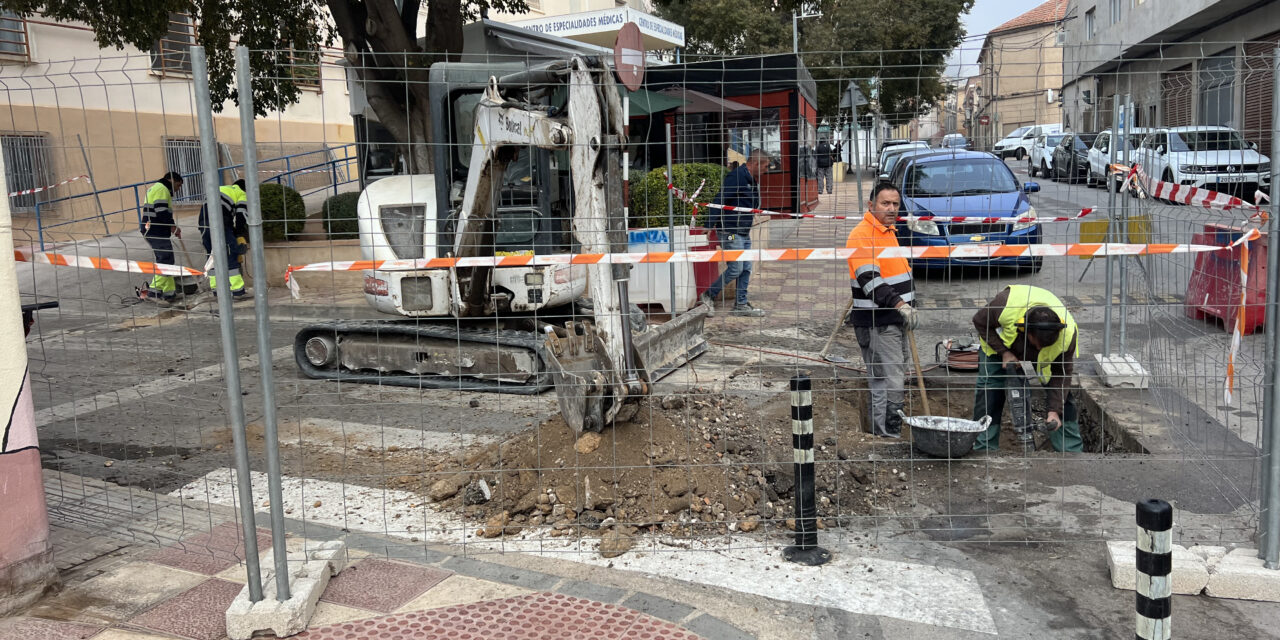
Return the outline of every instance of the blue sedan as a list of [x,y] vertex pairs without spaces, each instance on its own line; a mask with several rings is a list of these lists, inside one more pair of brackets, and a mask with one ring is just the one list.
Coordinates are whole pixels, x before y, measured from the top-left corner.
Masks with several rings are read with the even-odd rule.
[[[903,216],[898,219],[897,236],[902,246],[935,246],[1019,244],[1040,244],[1043,237],[1040,225],[1034,222],[1035,213],[1027,194],[1039,191],[1039,185],[1033,182],[1020,185],[1005,163],[989,153],[970,151],[953,151],[903,158],[889,179],[902,190]],[[1039,257],[1018,256],[993,258],[933,258],[912,260],[913,268],[940,269],[955,266],[1012,266],[1038,271],[1043,260]],[[910,220],[905,216],[1023,217],[1029,215],[1033,220],[1016,223],[953,223],[925,220]]]

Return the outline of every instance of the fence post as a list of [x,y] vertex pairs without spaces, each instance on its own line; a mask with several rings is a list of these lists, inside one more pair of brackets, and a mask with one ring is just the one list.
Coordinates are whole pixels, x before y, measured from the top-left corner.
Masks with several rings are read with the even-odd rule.
[[1171,590],[1173,509],[1167,502],[1157,499],[1146,499],[1136,504],[1137,535],[1136,544],[1136,567],[1135,627],[1137,640],[1169,640],[1171,636]]
[[[1271,170],[1272,199],[1268,243],[1268,266],[1266,332],[1268,351],[1265,391],[1263,435],[1263,469],[1260,555],[1267,569],[1280,569],[1280,492],[1275,485],[1280,476],[1280,393],[1276,370],[1280,368],[1280,328],[1276,327],[1280,312],[1280,248],[1276,246],[1280,233],[1280,199],[1275,192],[1280,176],[1280,163],[1273,159]],[[1273,81],[1272,126],[1272,156],[1280,145],[1280,47],[1273,51],[1272,65]]]
[[[1114,284],[1113,262],[1111,253],[1108,251],[1104,253],[1105,287],[1106,298],[1104,310],[1103,358],[1109,358],[1112,354],[1112,315]],[[1121,134],[1118,125],[1120,109],[1120,94],[1114,94],[1112,101],[1111,141],[1109,147],[1110,162],[1108,166],[1117,162],[1118,156],[1117,152]],[[1115,242],[1115,229],[1116,225],[1115,206],[1116,198],[1120,196],[1109,188],[1107,217],[1108,223],[1105,238],[1106,243]]]
[[824,564],[831,559],[831,553],[817,544],[816,491],[813,447],[814,443],[811,380],[807,375],[798,375],[790,379],[793,438],[795,510],[795,545],[783,549],[784,560],[812,566]]
[[[217,278],[215,290],[217,298],[224,373],[227,391],[228,410],[231,419],[239,508],[241,519],[250,601],[257,602],[263,599],[253,501],[236,338],[229,278],[229,261],[226,250],[214,250],[215,270],[223,276]],[[206,204],[212,213],[219,204],[218,166],[205,49],[200,46],[191,46],[192,73],[199,130]],[[224,222],[221,215],[214,213],[208,216],[212,236],[216,241],[225,237]]]
[[238,46],[235,51],[237,85],[240,101],[241,136],[247,193],[252,194],[247,203],[247,217],[253,273],[262,280],[254,282],[255,314],[259,360],[263,393],[264,439],[268,477],[269,510],[276,585],[276,600],[285,601],[291,598],[283,514],[284,507],[279,449],[270,336],[267,277],[263,242],[261,206],[258,196],[259,182],[254,123],[255,117],[249,54],[248,47]]

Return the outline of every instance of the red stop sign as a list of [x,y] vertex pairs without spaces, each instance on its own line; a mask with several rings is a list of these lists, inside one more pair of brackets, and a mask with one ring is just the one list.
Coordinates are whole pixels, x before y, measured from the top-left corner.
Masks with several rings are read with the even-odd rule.
[[988,115],[983,115],[979,117],[978,121],[980,125],[987,125],[990,123],[990,119]]
[[641,33],[637,25],[632,22],[628,22],[619,30],[614,49],[614,61],[616,72],[623,85],[632,91],[638,90],[642,83],[645,70],[645,59]]

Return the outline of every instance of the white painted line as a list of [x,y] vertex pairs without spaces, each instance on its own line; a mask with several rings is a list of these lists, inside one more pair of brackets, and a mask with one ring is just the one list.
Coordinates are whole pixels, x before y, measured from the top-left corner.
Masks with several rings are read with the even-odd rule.
[[[693,541],[688,549],[672,549],[651,538],[640,538],[632,552],[613,559],[599,557],[596,538],[551,538],[527,529],[517,536],[488,540],[470,536],[481,524],[466,525],[457,515],[436,510],[419,494],[286,476],[282,478],[285,517],[356,531],[380,534],[427,544],[453,544],[463,553],[522,553],[634,571],[808,605],[831,607],[859,614],[889,617],[924,624],[991,634],[999,633],[976,578],[970,571],[856,555],[852,546],[838,550],[831,562],[821,567],[807,567],[782,561],[776,534],[743,534]],[[229,506],[235,505],[234,471],[223,467],[173,492],[171,496]],[[267,474],[252,472],[255,508],[261,512],[267,496]]]
[[[59,421],[65,420],[185,387],[191,384],[209,379],[221,378],[223,365],[219,363],[180,374],[169,375],[132,386],[102,393],[92,397],[80,399],[40,410],[35,413],[35,423],[37,428]],[[274,349],[271,354],[273,360],[292,355],[293,347],[287,346]],[[257,353],[239,359],[240,369],[256,366],[258,362]]]

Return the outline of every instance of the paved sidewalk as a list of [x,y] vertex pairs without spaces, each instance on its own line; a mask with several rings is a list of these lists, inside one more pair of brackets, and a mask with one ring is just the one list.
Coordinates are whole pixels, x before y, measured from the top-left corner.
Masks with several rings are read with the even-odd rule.
[[[295,637],[325,639],[366,638],[634,638],[712,640],[756,637],[714,614],[655,593],[519,567],[308,523],[287,521],[289,551],[302,551],[328,539],[345,539],[352,563],[328,585],[307,631]],[[64,579],[63,589],[21,616],[0,621],[0,638],[126,640],[169,638],[220,640],[225,638],[225,611],[246,582],[240,527],[232,509],[169,497],[64,473],[45,471],[57,563]],[[257,544],[265,568],[271,562],[269,530],[259,528]]]

